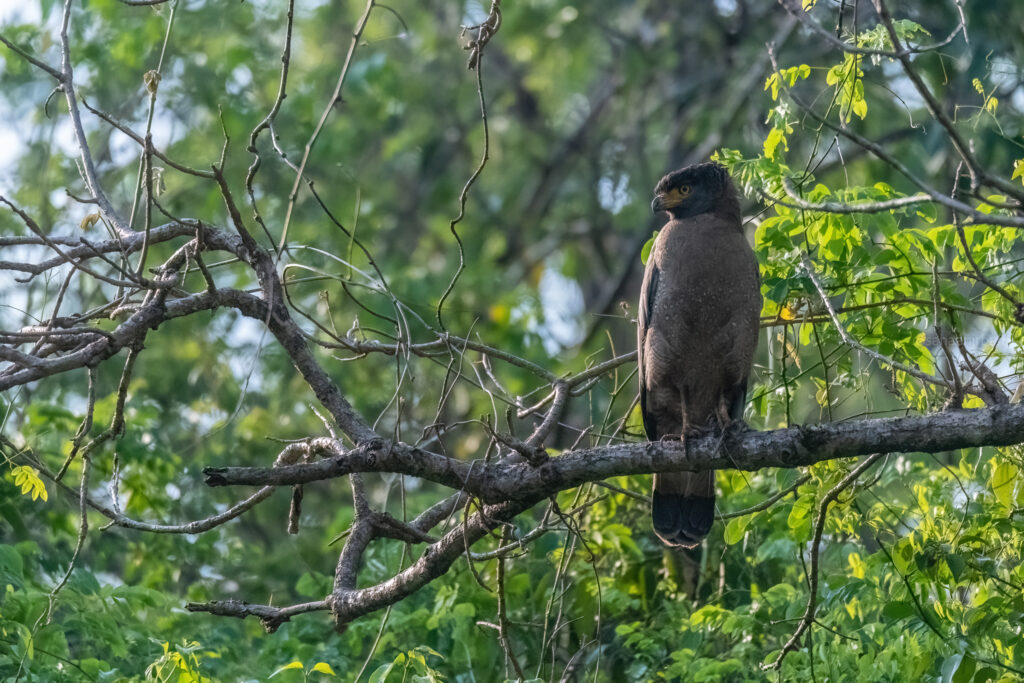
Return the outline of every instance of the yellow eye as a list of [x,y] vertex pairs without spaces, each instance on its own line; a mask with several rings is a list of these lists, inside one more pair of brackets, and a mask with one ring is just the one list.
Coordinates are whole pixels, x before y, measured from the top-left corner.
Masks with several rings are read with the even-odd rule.
[[690,194],[691,190],[689,185],[681,185],[677,190],[680,196],[685,198]]

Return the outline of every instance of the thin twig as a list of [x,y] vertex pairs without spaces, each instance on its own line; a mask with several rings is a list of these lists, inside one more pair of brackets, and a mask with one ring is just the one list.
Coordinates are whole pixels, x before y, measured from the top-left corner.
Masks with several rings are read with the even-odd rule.
[[764,666],[764,669],[779,670],[787,654],[798,647],[800,638],[815,620],[818,592],[820,543],[829,506],[838,496],[844,490],[885,454],[875,453],[862,461],[831,489],[825,495],[820,502],[816,519],[810,553],[810,568],[808,574],[808,601],[803,615],[796,629],[774,661]]

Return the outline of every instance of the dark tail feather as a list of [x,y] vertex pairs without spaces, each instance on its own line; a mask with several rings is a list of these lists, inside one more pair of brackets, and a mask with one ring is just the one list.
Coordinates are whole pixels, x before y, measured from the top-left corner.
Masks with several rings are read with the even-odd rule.
[[715,479],[713,470],[696,473],[683,472],[655,474],[652,507],[652,520],[656,535],[667,545],[691,548],[697,545],[708,535],[714,519]]

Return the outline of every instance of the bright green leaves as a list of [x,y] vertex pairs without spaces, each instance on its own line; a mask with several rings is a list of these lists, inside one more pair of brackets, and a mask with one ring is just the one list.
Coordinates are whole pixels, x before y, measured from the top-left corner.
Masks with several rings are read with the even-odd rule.
[[613,550],[620,554],[630,555],[637,559],[642,558],[642,552],[633,538],[633,528],[617,523],[611,523],[604,526],[594,537],[594,541],[601,547],[608,550]]
[[764,90],[771,90],[771,96],[773,101],[778,100],[780,88],[783,84],[793,87],[798,80],[809,78],[811,71],[810,65],[802,64],[801,65],[780,70],[769,75],[766,80]]
[[857,226],[853,217],[848,215],[822,214],[821,216],[807,224],[805,236],[809,243],[817,246],[820,257],[832,262],[847,262],[861,251],[864,234]]
[[861,68],[862,55],[846,54],[842,62],[832,67],[828,72],[826,79],[827,84],[835,87],[834,95],[840,111],[840,119],[845,122],[850,120],[852,113],[864,120],[868,109],[864,94],[863,78],[864,74]]
[[[904,41],[918,39],[932,34],[916,22],[908,19],[897,19],[892,22],[895,32],[900,40]],[[891,42],[887,44],[891,48]]]
[[758,513],[751,513],[751,514],[739,516],[729,520],[725,527],[724,534],[724,540],[727,545],[732,545],[738,542],[742,539],[747,528],[757,517]]
[[788,152],[788,144],[783,130],[779,128],[773,128],[770,131],[763,144],[764,156],[772,160],[776,160],[776,151],[780,143]]
[[1019,496],[1018,489],[1020,489],[1021,473],[1016,464],[1006,461],[997,461],[993,465],[989,486],[991,491],[1007,513],[1013,508],[1015,502]]
[[272,678],[285,671],[292,670],[303,670],[304,666],[302,662],[298,660],[295,660],[276,669],[268,678]]
[[48,498],[45,486],[35,469],[29,466],[15,466],[11,468],[10,474],[13,479],[15,485],[19,487],[23,495],[30,495],[33,501],[41,498],[44,502]]
[[[856,37],[856,45],[861,48],[891,51],[893,47],[890,35],[885,26],[879,24],[869,29],[859,32]],[[931,34],[918,23],[907,19],[895,19],[892,23],[898,38],[902,42],[918,40]],[[877,63],[879,57],[874,55],[873,60]]]
[[197,642],[185,640],[181,643],[172,647],[168,642],[162,643],[163,655],[147,668],[146,673],[147,680],[154,680],[161,681],[174,680],[180,683],[209,683],[212,679],[202,674],[200,670],[204,659],[218,656],[206,650]]
[[787,524],[791,531],[793,538],[799,542],[805,542],[811,539],[811,530],[813,515],[814,497],[809,495],[805,495],[798,498],[791,508],[790,513],[787,519]]
[[[940,209],[929,201],[912,202],[896,209],[858,213],[837,213],[794,206],[797,201],[825,208],[831,205],[859,206],[906,197],[886,182],[833,188],[808,176],[796,176],[781,162],[786,136],[780,127],[770,128],[761,157],[750,159],[728,149],[718,155],[743,185],[780,199],[758,225],[754,238],[762,272],[763,316],[795,321],[791,329],[797,334],[785,341],[786,355],[800,371],[801,353],[790,348],[795,341],[816,355],[820,343],[831,344],[839,338],[835,327],[801,261],[805,253],[813,260],[815,275],[828,292],[841,324],[852,337],[895,362],[908,364],[933,377],[940,371],[936,362],[937,350],[928,334],[936,321],[935,298],[940,301],[939,320],[960,330],[965,311],[981,308],[995,317],[995,329],[1016,331],[1007,323],[1014,315],[1006,299],[992,290],[970,297],[965,293],[971,279],[948,275],[948,271],[972,273],[955,225],[939,221]],[[1020,241],[1016,229],[969,223],[962,226],[973,257],[982,269],[1006,269],[1002,265]],[[919,386],[919,381],[902,373],[895,374],[899,392],[919,409],[924,409],[938,394],[934,386]],[[853,387],[854,378],[841,372],[829,378],[807,378],[815,384],[814,396],[822,410],[829,410],[831,398],[824,388],[839,379]],[[978,210],[999,211],[1006,198],[993,198]],[[755,393],[757,410],[765,407],[764,394]],[[1004,285],[1013,293],[1019,286],[1008,280]],[[947,272],[933,279],[932,270]]]
[[400,675],[398,680],[405,680],[409,674],[414,674],[414,680],[432,683],[439,683],[445,679],[441,672],[433,668],[438,660],[443,662],[445,657],[438,652],[426,646],[420,646],[398,654],[393,661],[380,666],[369,677],[370,683],[385,683],[393,672]]
[[992,668],[977,669],[978,662],[968,654],[955,654],[945,659],[941,668],[942,680],[954,683],[964,683],[989,681],[995,678],[995,672]]
[[[302,672],[304,680],[309,680],[305,665],[299,660],[295,660],[276,669],[268,678],[272,678],[286,671],[295,670]],[[308,673],[317,673],[332,677],[337,677],[337,675],[331,666],[326,662],[320,661],[309,668]]]
[[778,102],[780,89],[784,87],[793,87],[798,80],[807,79],[812,71],[806,63],[801,65],[784,69],[769,75],[765,83],[764,89],[770,91],[772,100],[779,103],[770,112],[768,119],[772,126],[763,144],[764,157],[774,162],[780,162],[777,152],[780,147],[788,151],[788,143],[787,136],[793,132],[789,103],[783,102]]
[[1014,165],[1013,172],[1011,176],[1011,181],[1020,177],[1022,184],[1024,184],[1024,158],[1014,161]]
[[850,568],[850,572],[853,577],[857,579],[864,579],[867,565],[858,552],[853,552],[848,555],[847,560]]
[[983,110],[988,113],[994,115],[998,107],[999,101],[992,93],[995,92],[994,86],[990,92],[986,92],[983,84],[980,79],[974,77],[972,84],[978,94],[982,96],[983,100]]

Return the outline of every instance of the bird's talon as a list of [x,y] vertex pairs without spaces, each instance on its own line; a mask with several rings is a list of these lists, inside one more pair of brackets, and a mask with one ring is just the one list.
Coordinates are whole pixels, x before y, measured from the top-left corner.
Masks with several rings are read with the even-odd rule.
[[725,431],[731,434],[742,434],[746,432],[754,431],[743,419],[738,419],[732,421],[725,429]]

